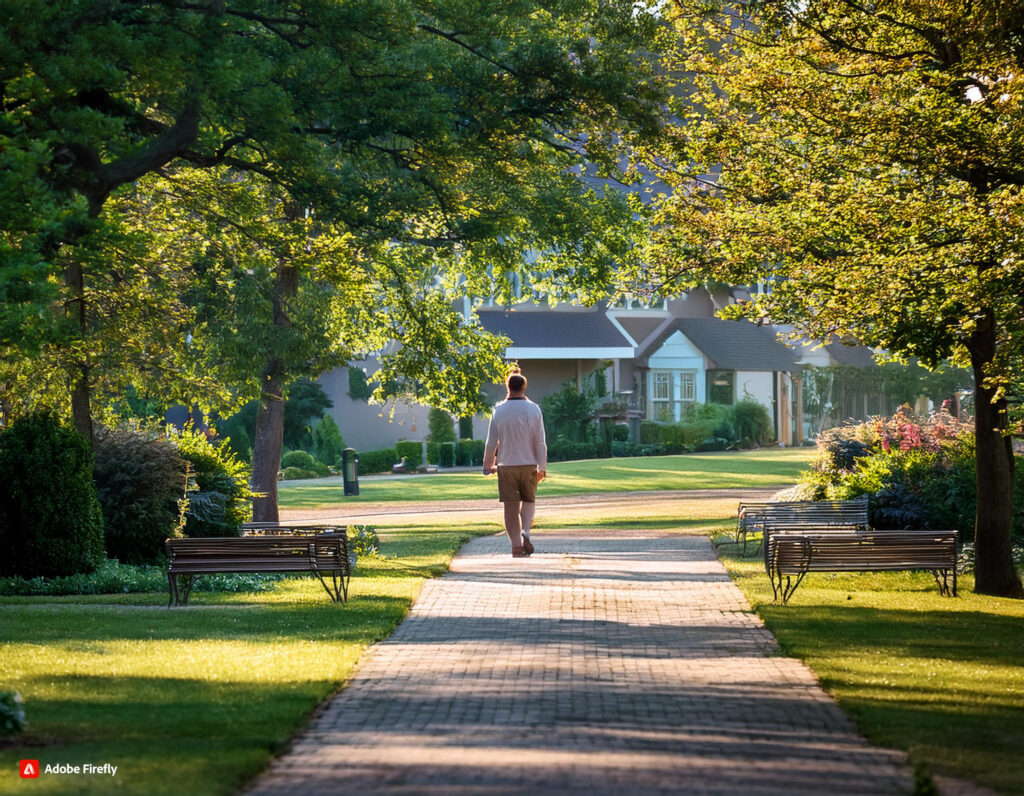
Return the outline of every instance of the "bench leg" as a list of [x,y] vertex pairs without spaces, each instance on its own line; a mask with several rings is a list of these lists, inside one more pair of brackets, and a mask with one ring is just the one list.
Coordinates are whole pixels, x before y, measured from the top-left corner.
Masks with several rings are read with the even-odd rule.
[[177,581],[177,576],[168,572],[169,590],[169,597],[168,608],[169,608],[177,604],[178,600]]
[[335,570],[331,570],[331,585],[328,584],[323,574],[320,570],[314,570],[314,573],[318,578],[330,597],[332,602],[347,602],[347,597],[348,577],[341,575]]
[[957,597],[957,574],[955,566],[951,569],[935,570],[931,570],[940,591],[940,595]]
[[[188,604],[188,602],[192,588],[198,579],[198,575],[187,575],[184,588],[181,593],[181,597],[177,604],[183,606]],[[176,596],[177,594],[177,588],[176,590]]]
[[[730,537],[719,541],[713,541],[712,544],[716,551],[721,547],[727,545],[736,545],[738,546],[742,544],[745,546],[745,535],[742,535],[738,530],[734,538]],[[742,542],[741,540],[741,536],[743,536]]]

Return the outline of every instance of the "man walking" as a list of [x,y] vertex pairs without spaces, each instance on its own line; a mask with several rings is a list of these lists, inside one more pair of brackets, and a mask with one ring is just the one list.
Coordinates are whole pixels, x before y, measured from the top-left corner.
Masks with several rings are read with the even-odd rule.
[[495,406],[490,422],[483,459],[483,475],[489,475],[497,469],[499,498],[504,508],[504,526],[511,543],[513,557],[529,556],[534,550],[529,536],[534,516],[537,484],[546,476],[547,450],[541,408],[526,397],[527,380],[521,373],[515,372],[506,379],[507,398]]

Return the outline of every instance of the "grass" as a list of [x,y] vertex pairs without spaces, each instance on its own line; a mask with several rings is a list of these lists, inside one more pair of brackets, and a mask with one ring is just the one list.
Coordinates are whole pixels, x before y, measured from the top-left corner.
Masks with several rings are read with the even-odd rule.
[[958,598],[941,597],[930,574],[922,573],[809,574],[786,606],[772,604],[771,590],[760,558],[726,555],[722,558],[736,581],[787,653],[806,661],[870,741],[880,745],[907,751],[915,764],[922,764],[930,773],[973,781],[1004,793],[1024,793],[1024,665],[1024,602],[976,595],[970,576],[961,577]]
[[[256,775],[304,722],[316,704],[344,685],[365,646],[387,636],[407,611],[426,578],[444,571],[454,550],[470,536],[498,531],[497,521],[462,527],[458,518],[447,525],[379,529],[385,558],[361,558],[348,605],[332,606],[315,580],[290,578],[261,594],[196,593],[188,610],[166,610],[164,593],[0,598],[0,689],[18,689],[26,698],[30,728],[17,747],[0,747],[0,793],[25,792],[14,766],[19,758],[38,758],[43,763],[111,763],[119,766],[118,778],[50,777],[47,794],[105,793],[115,788],[128,794],[228,794]],[[787,653],[806,661],[873,743],[905,750],[932,773],[970,780],[1007,793],[1021,793],[1024,771],[1024,603],[973,595],[971,578],[962,578],[960,598],[940,598],[930,575],[916,573],[810,574],[787,606],[774,605],[760,558],[725,554],[723,561]],[[761,460],[749,454],[669,457],[560,465],[553,483],[612,492],[615,469],[636,462],[620,479],[631,480],[644,471],[646,488],[785,482],[783,471],[801,460],[765,451]],[[735,500],[686,499],[662,506],[633,507],[610,518],[581,512],[558,524],[565,527],[713,532],[735,511]],[[401,494],[451,477],[474,478],[491,494],[493,483],[471,473],[402,481]]]
[[257,595],[196,592],[188,609],[167,610],[165,593],[52,598],[10,597],[0,600],[0,689],[16,689],[24,695],[30,727],[16,747],[0,745],[0,793],[24,793],[16,768],[18,759],[39,759],[42,764],[110,763],[118,766],[118,776],[48,776],[47,794],[122,792],[128,794],[225,794],[256,775],[304,722],[314,707],[346,681],[365,646],[387,636],[408,610],[425,579],[445,571],[454,551],[469,537],[491,529],[420,528],[382,534],[382,557],[363,557],[351,582],[349,603],[332,605],[318,582],[304,577],[282,580],[273,591]]
[[[753,451],[603,459],[551,464],[543,488],[543,495],[549,497],[589,493],[773,486],[792,482],[805,467],[814,450],[805,448],[775,449]],[[302,482],[282,482],[279,486],[279,503],[282,509],[325,508],[334,505],[402,501],[438,501],[460,499],[492,499],[496,491],[495,480],[483,478],[478,471],[382,478],[366,477],[360,479],[360,496],[344,497],[342,479],[336,477]]]

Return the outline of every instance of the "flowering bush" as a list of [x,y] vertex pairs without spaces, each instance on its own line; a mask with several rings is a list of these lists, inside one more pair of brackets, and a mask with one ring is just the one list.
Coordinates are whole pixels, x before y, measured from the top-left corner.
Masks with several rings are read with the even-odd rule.
[[[817,455],[810,470],[800,475],[799,494],[816,499],[848,499],[864,495],[870,495],[870,517],[873,528],[959,529],[962,540],[972,540],[976,500],[976,471],[973,427],[960,423],[945,411],[920,416],[903,408],[890,418],[874,418],[868,422],[829,430],[819,435]],[[1024,467],[1017,466],[1015,537],[1024,539]]]

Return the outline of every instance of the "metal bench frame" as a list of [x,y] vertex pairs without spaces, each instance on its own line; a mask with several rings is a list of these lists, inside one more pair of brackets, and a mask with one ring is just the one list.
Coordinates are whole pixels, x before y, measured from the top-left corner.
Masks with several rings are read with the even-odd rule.
[[809,572],[911,571],[924,570],[933,573],[941,595],[957,596],[957,554],[958,532],[917,530],[850,532],[827,531],[823,533],[787,530],[773,533],[764,545],[766,570],[771,582],[774,600],[786,603]]
[[[200,574],[222,573],[311,572],[317,576],[333,602],[346,602],[351,569],[348,551],[347,534],[342,530],[315,534],[302,534],[168,539],[165,543],[168,560],[168,576],[170,595],[168,606],[187,604],[193,586]],[[185,581],[179,590],[179,576]]]
[[742,552],[746,554],[748,535],[759,532],[763,535],[761,545],[774,529],[805,527],[809,529],[831,528],[838,530],[867,530],[869,526],[867,495],[853,500],[798,501],[741,501],[738,507],[735,537],[714,543],[716,549],[727,544],[734,544],[742,547]]

